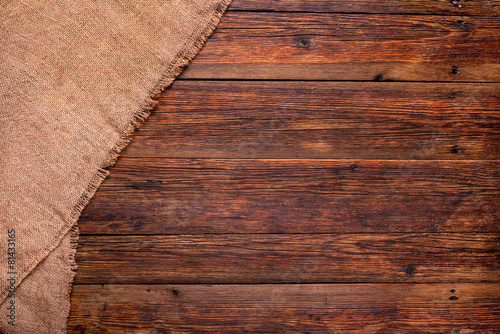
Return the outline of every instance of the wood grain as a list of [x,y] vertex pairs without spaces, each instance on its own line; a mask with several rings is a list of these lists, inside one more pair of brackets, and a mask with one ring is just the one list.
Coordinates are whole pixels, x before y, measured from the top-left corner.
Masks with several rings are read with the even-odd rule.
[[405,196],[442,196],[448,194],[466,195],[471,193],[495,196],[499,185],[495,183],[500,175],[500,161],[495,160],[475,161],[422,161],[364,160],[357,162],[342,160],[316,160],[236,159],[161,159],[145,158],[143,159],[122,159],[121,163],[115,167],[105,182],[105,187],[138,187],[143,186],[164,187],[168,189],[188,190],[194,187],[197,192],[200,187],[210,191],[236,189],[243,191],[265,192],[269,190],[284,193],[289,193],[294,191],[309,192],[317,195],[326,194],[392,194]]
[[250,234],[151,236],[81,236],[77,253],[78,273],[75,280],[79,284],[130,283],[192,283],[305,283],[360,282],[383,283],[414,282],[422,283],[455,282],[500,282],[498,271],[500,256],[500,239],[493,234],[448,234],[442,233],[438,235],[426,234]]
[[338,14],[318,14],[251,12],[230,12],[224,18],[217,30],[181,77],[185,78],[208,79],[215,78],[222,79],[359,80],[436,81],[459,81],[500,82],[499,19],[485,17],[388,15]]
[[71,301],[72,307],[68,333],[165,333],[332,333],[358,332],[375,333],[421,333],[455,333],[496,333],[498,328],[500,288],[498,284],[451,284],[401,284],[393,285],[381,284],[265,285],[106,285],[75,286]]
[[500,4],[498,0],[460,1],[436,0],[438,1],[426,0],[414,0],[410,1],[390,0],[381,0],[377,1],[363,0],[352,0],[348,1],[336,0],[285,0],[233,0],[228,10],[261,11],[284,11],[313,12],[336,12],[367,13],[424,14],[463,15],[498,16],[500,13]]
[[420,161],[280,160],[131,159],[122,158],[82,215],[79,224],[81,233],[118,234],[240,233],[322,233],[385,232],[499,232],[500,202],[498,194],[499,161]]
[[159,107],[142,128],[137,131],[135,139],[123,153],[123,157],[188,157],[211,158],[274,158],[401,159],[500,159],[500,84],[428,83],[384,83],[290,82],[181,81],[175,83],[173,88],[162,95]]

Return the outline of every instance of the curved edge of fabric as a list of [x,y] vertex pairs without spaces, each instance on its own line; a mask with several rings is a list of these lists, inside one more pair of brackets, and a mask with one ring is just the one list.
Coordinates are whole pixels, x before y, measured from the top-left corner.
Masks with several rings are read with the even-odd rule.
[[[33,262],[22,272],[20,272],[20,278],[16,285],[17,286],[21,285],[26,277],[45,259],[54,251],[64,237],[69,233],[70,235],[71,253],[69,254],[70,269],[73,273],[68,284],[67,302],[69,303],[73,280],[78,267],[75,260],[79,235],[77,221],[80,216],[82,211],[87,205],[92,198],[99,187],[109,174],[105,168],[113,166],[116,162],[121,152],[132,140],[132,135],[139,126],[146,120],[158,103],[157,99],[162,92],[171,85],[174,80],[182,71],[187,64],[196,56],[203,46],[206,41],[212,34],[232,0],[220,0],[217,4],[212,17],[204,28],[194,33],[193,39],[188,41],[181,49],[174,58],[171,63],[163,72],[163,73],[144,101],[143,106],[134,114],[132,118],[124,128],[119,138],[114,146],[109,152],[106,158],[95,172],[91,180],[73,208],[70,215],[49,246],[45,248]],[[9,291],[2,291],[0,294],[0,303],[3,303],[7,297]]]
[[71,239],[70,240],[73,250],[70,256],[70,263],[73,274],[68,287],[68,302],[70,297],[72,289],[72,283],[78,267],[75,259],[78,243],[79,233],[77,221],[80,216],[82,211],[92,198],[101,184],[110,173],[104,169],[114,165],[119,157],[121,151],[133,140],[132,135],[145,121],[158,104],[157,99],[161,93],[171,85],[175,79],[199,52],[218,25],[227,8],[233,0],[221,0],[218,5],[212,18],[204,29],[191,41],[185,44],[153,88],[149,96],[144,103],[142,109],[134,115],[114,147],[109,153],[107,158],[96,172],[92,180],[78,202],[73,209],[74,213],[69,222]]
[[215,10],[214,15],[205,28],[201,30],[195,38],[188,43],[186,43],[163,74],[151,91],[141,110],[135,114],[120,137],[113,149],[109,152],[108,157],[94,175],[94,177],[76,205],[73,210],[74,214],[69,222],[71,239],[70,240],[72,247],[74,246],[73,251],[70,257],[71,270],[74,272],[68,288],[68,300],[69,300],[72,288],[72,282],[78,267],[75,260],[79,235],[77,221],[80,216],[83,209],[90,201],[101,184],[110,173],[104,169],[114,165],[119,157],[121,151],[133,140],[132,136],[136,129],[140,127],[145,121],[158,104],[157,99],[161,93],[171,85],[177,76],[181,74],[184,68],[199,52],[218,25],[232,0],[221,0],[218,4]]

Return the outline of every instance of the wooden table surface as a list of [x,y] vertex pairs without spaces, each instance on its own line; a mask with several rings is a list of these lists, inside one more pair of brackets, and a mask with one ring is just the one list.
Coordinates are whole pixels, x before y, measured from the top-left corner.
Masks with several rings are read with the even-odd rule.
[[500,1],[304,0],[235,0],[203,50],[170,89],[161,95],[159,107],[140,129],[79,220],[81,235],[77,257],[79,268],[72,293],[69,333],[451,333],[500,333]]

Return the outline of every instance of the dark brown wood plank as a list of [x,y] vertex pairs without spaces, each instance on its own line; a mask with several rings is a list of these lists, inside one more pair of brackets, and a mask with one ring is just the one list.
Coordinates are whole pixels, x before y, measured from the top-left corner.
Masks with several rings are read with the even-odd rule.
[[500,311],[499,304],[500,289],[498,284],[405,284],[389,285],[385,284],[300,285],[106,285],[74,286],[71,301],[71,312],[67,333],[220,333],[343,333],[347,332],[390,333],[498,333]]
[[428,83],[391,83],[287,82],[181,81],[161,96],[158,108],[142,128],[137,131],[134,141],[123,153],[123,157],[278,158],[405,159],[500,159],[500,84]]
[[500,166],[498,161],[395,161],[311,160],[227,160],[205,159],[130,159],[122,158],[83,213],[79,223],[81,233],[116,234],[242,233],[314,233],[399,232],[500,232],[500,198],[498,192]]
[[234,190],[264,192],[270,190],[287,194],[292,191],[310,191],[315,194],[392,194],[406,196],[442,196],[448,194],[466,195],[473,193],[493,196],[498,194],[498,183],[500,176],[500,160],[464,161],[428,161],[360,160],[356,162],[344,160],[308,160],[246,159],[157,159],[151,158],[135,159],[129,158],[114,167],[103,186],[108,187],[134,187],[149,186],[181,190],[199,189],[200,185],[206,190]]
[[431,283],[448,282],[499,282],[500,239],[496,236],[488,234],[440,234],[235,234],[213,235],[145,236],[81,236],[77,254],[78,272],[75,280],[78,284],[129,283],[293,283],[328,283],[367,282],[378,283],[405,282]]
[[340,12],[363,13],[393,13],[424,14],[465,15],[499,16],[500,12],[500,2],[496,0],[462,1],[444,0],[414,0],[410,1],[392,0],[381,0],[377,1],[365,0],[352,0],[348,1],[338,0],[306,0],[233,0],[228,10],[263,11],[288,11],[311,12]]
[[372,80],[376,79],[412,81],[469,81],[500,82],[499,19],[485,17],[388,15],[336,14],[325,14],[228,12],[217,30],[181,77],[190,78],[321,80]]
[[353,195],[325,196],[292,192],[288,195],[267,193],[260,196],[205,191],[185,193],[153,189],[102,188],[86,209],[79,223],[82,234],[154,234],[213,233],[318,233],[391,232],[500,232],[499,215],[500,206],[498,197],[457,195],[418,197],[383,195]]

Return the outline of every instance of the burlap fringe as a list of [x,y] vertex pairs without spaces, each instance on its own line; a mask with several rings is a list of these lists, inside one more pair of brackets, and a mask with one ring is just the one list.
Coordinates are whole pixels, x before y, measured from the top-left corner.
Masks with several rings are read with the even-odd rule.
[[[157,98],[169,86],[188,64],[198,53],[217,26],[226,10],[232,0],[222,0],[218,4],[214,15],[209,23],[201,32],[197,32],[196,38],[185,45],[164,72],[162,76],[152,90],[140,109],[134,114],[132,119],[127,125],[122,132],[119,139],[97,171],[94,177],[76,205],[69,220],[73,224],[70,231],[72,251],[70,255],[70,263],[71,269],[76,275],[77,265],[75,259],[78,242],[79,233],[77,224],[77,220],[83,209],[88,203],[100,185],[110,173],[104,169],[113,166],[116,162],[121,152],[132,140],[132,135],[149,116],[158,104]],[[69,299],[72,287],[72,282],[70,282],[68,290],[68,297]]]
[[[170,66],[166,68],[163,74],[148,96],[143,105],[133,116],[131,120],[124,128],[119,139],[95,173],[89,184],[73,208],[66,222],[50,244],[40,255],[37,259],[30,264],[25,270],[19,273],[21,279],[18,283],[18,286],[22,281],[51,251],[55,249],[69,229],[72,250],[69,255],[70,269],[73,273],[73,278],[76,273],[77,267],[75,259],[79,234],[77,221],[83,209],[88,203],[93,196],[97,189],[110,173],[105,169],[115,164],[122,150],[131,142],[133,133],[147,118],[158,103],[157,98],[174,80],[182,71],[185,66],[192,60],[203,46],[205,42],[215,29],[226,9],[232,0],[221,0],[215,10],[215,14],[204,29],[195,33],[197,35],[193,41],[186,43],[179,53],[175,56]],[[3,301],[6,297],[8,291],[1,291],[0,298]],[[72,280],[69,283],[67,299],[69,299],[72,286]]]

